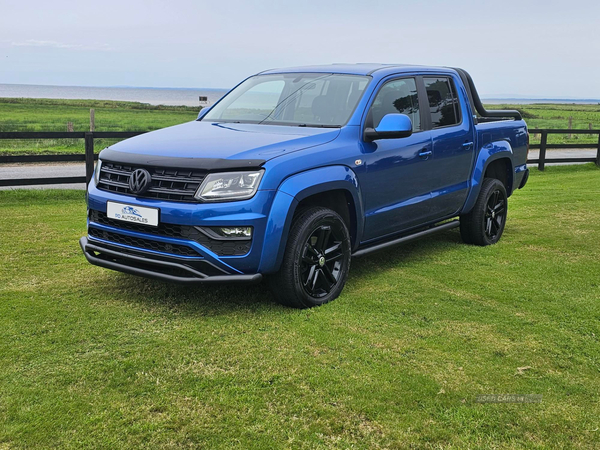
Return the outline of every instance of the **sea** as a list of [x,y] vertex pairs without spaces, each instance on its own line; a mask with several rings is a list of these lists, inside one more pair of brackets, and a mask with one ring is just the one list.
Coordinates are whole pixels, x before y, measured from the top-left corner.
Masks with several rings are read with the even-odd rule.
[[[153,105],[167,105],[171,106],[178,105],[195,107],[212,105],[226,93],[229,89],[195,88],[162,88],[118,86],[112,87],[64,86],[16,84],[0,84],[0,97],[17,98],[79,99],[130,101],[146,103]],[[504,103],[517,104],[546,103],[579,104],[600,104],[600,99],[572,99],[550,98],[485,98],[481,100],[488,104],[500,104]]]
[[118,87],[56,86],[46,85],[0,84],[0,98],[35,98],[58,99],[82,99],[128,101],[139,102],[154,105],[183,106],[209,106],[213,104],[229,91],[226,89],[194,88],[156,88]]

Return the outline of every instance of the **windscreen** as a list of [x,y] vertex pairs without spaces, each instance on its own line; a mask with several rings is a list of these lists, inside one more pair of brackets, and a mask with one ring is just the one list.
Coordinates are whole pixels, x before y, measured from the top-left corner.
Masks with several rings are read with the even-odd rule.
[[232,91],[211,109],[201,120],[208,121],[318,127],[340,127],[348,121],[371,78],[364,76],[333,74],[293,73],[291,74],[281,74],[259,75],[249,78]]

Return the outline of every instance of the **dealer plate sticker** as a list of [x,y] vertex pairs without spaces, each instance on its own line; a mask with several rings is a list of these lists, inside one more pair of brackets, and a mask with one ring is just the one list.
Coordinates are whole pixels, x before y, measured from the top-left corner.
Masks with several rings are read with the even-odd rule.
[[113,219],[153,226],[158,226],[159,220],[159,209],[128,205],[126,204],[112,202],[108,201],[107,204],[107,216]]

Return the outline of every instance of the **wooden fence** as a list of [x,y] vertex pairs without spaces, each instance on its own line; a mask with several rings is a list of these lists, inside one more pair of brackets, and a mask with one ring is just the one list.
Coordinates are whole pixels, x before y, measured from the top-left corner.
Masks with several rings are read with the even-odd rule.
[[[81,183],[89,183],[93,175],[94,161],[98,157],[94,153],[94,139],[123,139],[146,133],[142,131],[120,132],[93,132],[0,132],[0,140],[17,139],[84,139],[85,152],[81,154],[47,155],[30,155],[0,156],[0,164],[14,163],[69,162],[85,162],[86,176],[74,177],[4,179],[0,179],[0,186],[12,186]],[[537,164],[539,170],[544,170],[545,164],[550,163],[570,163],[593,162],[600,166],[600,130],[562,129],[529,129],[530,136],[540,135],[540,144],[531,144],[530,149],[539,149],[539,157],[535,159],[528,159],[527,164]],[[597,143],[587,144],[574,143],[564,144],[547,144],[548,134],[586,134],[599,135]],[[596,149],[596,157],[546,158],[547,149]]]
[[84,154],[46,155],[28,155],[0,156],[0,164],[5,163],[29,163],[52,162],[85,162],[86,176],[76,177],[38,178],[4,179],[0,179],[0,186],[8,186],[41,185],[48,184],[89,183],[93,175],[94,165],[94,160],[98,159],[94,152],[94,140],[102,138],[124,139],[145,133],[144,131],[120,132],[97,132],[0,132],[0,140],[17,139],[29,139],[33,140],[42,139],[84,139],[84,146],[85,150]]
[[[539,149],[539,157],[536,159],[528,159],[527,164],[537,164],[539,170],[544,170],[546,163],[569,163],[594,162],[600,166],[600,130],[568,129],[529,129],[530,136],[540,135],[540,143],[530,145],[530,149]],[[594,134],[599,136],[596,143],[591,143],[547,144],[548,134],[569,134],[567,135],[580,134],[585,135]],[[546,158],[547,149],[596,149],[596,157],[579,157],[557,158]]]

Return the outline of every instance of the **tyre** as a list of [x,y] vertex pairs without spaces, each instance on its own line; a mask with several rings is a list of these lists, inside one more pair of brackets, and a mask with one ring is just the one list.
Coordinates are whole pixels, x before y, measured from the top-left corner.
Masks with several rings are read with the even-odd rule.
[[483,246],[495,244],[501,237],[505,226],[507,215],[507,196],[505,187],[501,181],[491,178],[486,178],[483,182],[478,198],[472,210],[467,214],[460,217],[460,232],[462,238],[465,243]]
[[307,308],[324,304],[338,297],[344,287],[350,267],[351,251],[351,243],[348,229],[341,216],[332,210],[322,207],[313,207],[299,213],[293,221],[280,270],[268,279],[271,290],[277,301],[283,305],[298,308]]

